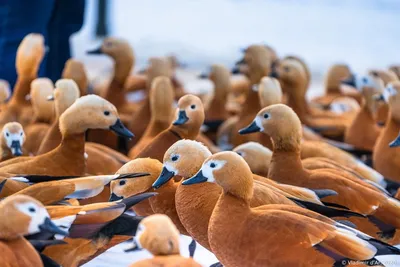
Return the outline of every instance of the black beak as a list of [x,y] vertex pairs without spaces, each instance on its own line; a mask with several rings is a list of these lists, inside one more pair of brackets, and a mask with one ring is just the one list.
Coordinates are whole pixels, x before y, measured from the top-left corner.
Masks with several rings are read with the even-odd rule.
[[96,55],[103,54],[101,47],[98,48],[93,50],[87,51],[87,55],[88,54]]
[[185,110],[180,110],[179,112],[178,119],[172,123],[174,124],[172,125],[182,125],[186,123],[189,119],[186,114]]
[[240,66],[238,65],[246,64],[246,62],[244,58],[241,59],[235,63],[235,66]]
[[59,234],[65,236],[69,235],[68,234],[68,232],[64,231],[59,228],[53,223],[49,217],[47,217],[44,222],[43,224],[39,225],[39,229],[44,232],[48,232],[54,234]]
[[275,68],[273,68],[270,73],[269,76],[276,79],[279,79],[279,74]]
[[124,137],[130,139],[132,139],[134,136],[134,134],[127,129],[123,124],[120,119],[117,119],[117,120],[114,125],[110,126],[110,130],[111,130],[117,134],[119,136]]
[[7,179],[4,179],[0,184],[0,194],[2,192],[2,188],[3,190],[5,183],[6,185]]
[[17,140],[13,140],[11,144],[11,150],[13,155],[16,156],[20,156],[22,155],[22,151],[20,143],[21,142]]
[[209,75],[206,73],[204,72],[199,75],[198,76],[199,79],[208,79]]
[[389,144],[389,147],[393,148],[395,147],[399,147],[400,145],[400,135],[396,137],[396,139]]
[[123,251],[126,252],[131,252],[140,251],[141,249],[136,242],[134,238],[133,240],[133,246],[130,248]]
[[239,129],[239,134],[244,135],[244,134],[248,134],[258,132],[262,131],[261,130],[257,125],[255,121],[253,121],[250,125],[245,128],[244,128],[240,130]]
[[110,195],[109,202],[111,202],[123,199],[123,197],[122,196],[118,196],[114,193],[113,193]]
[[383,94],[377,94],[372,97],[377,101],[385,101]]
[[207,180],[206,176],[205,178],[201,170],[196,174],[196,175],[182,182],[182,185],[189,185],[201,183],[208,181]]
[[240,74],[240,70],[238,66],[236,66],[231,69],[231,74]]
[[341,81],[341,84],[347,85],[349,86],[356,87],[356,84],[355,75],[352,74],[349,78],[346,79]]
[[168,171],[166,167],[163,167],[162,171],[161,173],[157,179],[153,184],[152,187],[156,189],[160,188],[163,185],[167,182],[173,177],[176,175],[172,172]]

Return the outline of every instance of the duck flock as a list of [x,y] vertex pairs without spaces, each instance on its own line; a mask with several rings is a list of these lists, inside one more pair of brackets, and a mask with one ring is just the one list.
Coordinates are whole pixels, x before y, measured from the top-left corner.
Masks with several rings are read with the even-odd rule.
[[[67,60],[61,79],[54,83],[46,78],[38,78],[38,70],[45,53],[44,38],[39,34],[29,34],[22,40],[16,55],[17,82],[11,95],[7,81],[0,81],[1,160],[0,165],[0,267],[80,266],[114,246],[127,241],[130,245],[127,254],[143,249],[153,254],[154,258],[133,262],[131,266],[202,266],[193,259],[197,243],[214,254],[219,261],[211,266],[241,267],[267,266],[400,266],[400,205],[400,86],[400,65],[384,70],[373,69],[364,74],[354,74],[346,64],[334,64],[326,74],[324,95],[310,101],[305,97],[311,81],[311,73],[306,63],[296,55],[279,58],[271,47],[257,44],[247,47],[233,68],[216,64],[197,78],[210,80],[214,85],[213,94],[189,95],[174,73],[180,64],[174,57],[151,58],[146,69],[138,74],[131,74],[135,61],[134,49],[123,39],[106,38],[100,47],[88,53],[109,55],[114,63],[114,73],[109,82],[95,86],[89,84],[84,65],[75,59]],[[179,255],[179,234],[190,236],[189,258]],[[146,96],[140,101],[128,101],[127,94],[140,91]],[[241,74],[240,78],[231,78],[235,74]]]

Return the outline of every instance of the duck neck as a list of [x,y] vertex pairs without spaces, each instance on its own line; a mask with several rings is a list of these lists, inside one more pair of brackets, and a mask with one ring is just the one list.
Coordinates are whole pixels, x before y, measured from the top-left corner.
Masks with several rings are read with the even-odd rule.
[[17,79],[17,81],[14,88],[14,91],[9,103],[12,104],[25,105],[29,105],[29,103],[26,99],[26,97],[29,93],[30,92],[30,88],[31,82],[37,77],[27,77],[19,75]]
[[[119,58],[115,58],[114,71],[115,69],[114,73],[113,80],[117,81],[120,84],[124,85],[125,82],[128,77],[133,66],[133,60],[129,57],[117,57]],[[122,91],[123,87],[123,85],[121,88]]]
[[230,85],[218,85],[216,82],[215,85],[214,96],[210,105],[216,108],[222,110],[220,111],[225,112],[225,106],[227,98],[228,92],[232,91],[231,90]]
[[22,236],[18,234],[14,231],[8,227],[0,226],[0,231],[1,235],[0,236],[0,240],[5,240],[10,241],[15,240],[22,237]]
[[304,171],[301,160],[300,153],[300,145],[288,146],[284,148],[280,147],[276,147],[274,142],[274,148],[268,173],[268,177],[278,182],[290,184],[295,184],[297,179],[297,174],[298,174]]
[[[398,135],[400,128],[400,121],[396,120],[389,112],[388,118],[390,118],[386,124],[386,125],[381,134],[383,138],[383,140],[389,140],[389,142],[394,140],[394,138]],[[388,146],[388,142],[387,144],[383,144],[386,146]]]
[[246,115],[246,116],[250,114],[257,114],[257,113],[261,108],[258,93],[250,88],[248,91],[248,93],[245,102],[242,107],[242,111],[241,114]]
[[[298,95],[290,93],[288,95],[288,106],[290,106],[295,112],[301,121],[302,123],[306,123],[308,114],[309,112],[307,102],[304,95]],[[292,89],[295,90],[297,89]]]
[[37,153],[37,155],[45,154],[46,153],[54,149],[58,146],[60,145],[62,138],[61,133],[59,127],[59,121],[60,120],[56,119],[51,126],[44,138]]
[[77,155],[80,159],[80,156],[84,161],[84,155],[85,149],[84,151],[85,143],[85,133],[77,133],[75,134],[65,134],[62,138],[61,143],[59,146],[59,150],[65,153],[67,153],[68,157],[71,157],[72,154],[76,156],[74,156],[74,160]]
[[353,121],[353,124],[358,123],[369,124],[367,125],[375,124],[375,121],[367,105],[365,104],[363,104],[361,108],[358,112],[356,116]]
[[170,132],[171,131],[182,139],[188,139],[193,140],[198,136],[199,132],[199,127],[192,126],[186,125],[184,127],[172,125],[170,128]]

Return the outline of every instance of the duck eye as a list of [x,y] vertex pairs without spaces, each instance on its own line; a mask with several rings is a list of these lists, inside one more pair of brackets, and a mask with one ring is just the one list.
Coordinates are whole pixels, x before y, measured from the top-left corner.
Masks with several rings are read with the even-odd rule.
[[192,110],[193,108],[193,111],[196,107],[196,105],[191,105],[192,106],[190,106]]
[[6,136],[9,137],[9,133],[7,131]]
[[370,73],[372,74],[370,75],[374,76],[378,76],[378,73],[374,71]]
[[170,159],[175,162],[176,161],[180,158],[176,155],[175,155]]
[[215,168],[216,166],[216,164],[215,163],[211,163],[210,166],[211,168]]
[[107,116],[111,115],[110,114],[110,112],[108,111],[104,111],[104,115]]
[[119,185],[122,186],[126,184],[126,181],[124,180],[120,180]]
[[239,156],[242,156],[242,152],[238,152],[240,151],[236,152]]
[[35,213],[36,211],[37,210],[33,207],[30,207],[29,210],[30,213]]
[[22,133],[21,131],[20,136],[23,136],[23,132]]
[[264,119],[268,119],[269,118],[269,114],[267,113],[266,112],[263,116]]
[[289,72],[290,70],[291,69],[287,66],[285,66],[284,69],[285,72]]

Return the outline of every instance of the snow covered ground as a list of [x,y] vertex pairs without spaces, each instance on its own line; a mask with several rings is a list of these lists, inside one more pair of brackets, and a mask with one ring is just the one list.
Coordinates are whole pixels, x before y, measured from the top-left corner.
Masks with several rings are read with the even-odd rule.
[[[275,47],[280,55],[295,54],[302,56],[310,66],[313,74],[314,87],[320,87],[322,76],[330,65],[337,62],[347,62],[355,72],[362,72],[371,67],[384,68],[393,63],[400,64],[399,47],[400,43],[399,26],[400,1],[396,0],[279,0],[203,0],[199,1],[177,0],[119,0],[110,2],[110,24],[113,36],[123,37],[131,43],[137,56],[137,64],[141,66],[145,65],[148,57],[165,55],[171,53],[177,54],[181,60],[188,64],[190,70],[181,72],[181,76],[186,82],[186,87],[206,87],[210,84],[194,81],[194,73],[203,69],[212,63],[221,63],[231,66],[241,55],[239,49],[253,43],[265,43]],[[75,57],[86,62],[92,78],[111,69],[111,61],[104,57],[87,57],[85,51],[101,43],[93,35],[95,0],[88,0],[85,25],[81,31],[73,37],[72,43]],[[150,256],[145,251],[126,254],[122,251],[127,245],[121,244],[88,263],[84,267],[127,266],[139,259]],[[207,267],[216,261],[215,257],[204,249],[199,248],[195,256],[195,260]],[[183,255],[188,255],[187,248],[190,238],[182,238],[181,251]]]

